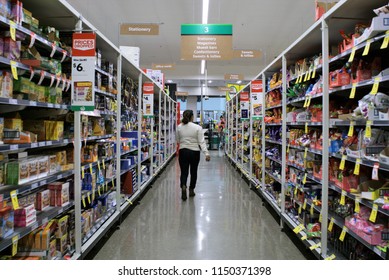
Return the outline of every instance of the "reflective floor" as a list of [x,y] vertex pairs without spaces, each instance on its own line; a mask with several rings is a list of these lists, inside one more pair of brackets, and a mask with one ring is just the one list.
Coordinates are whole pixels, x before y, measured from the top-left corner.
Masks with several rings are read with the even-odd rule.
[[279,225],[273,217],[262,204],[260,197],[250,190],[247,184],[227,161],[221,152],[213,151],[211,162],[206,162],[202,156],[196,190],[196,196],[183,202],[180,197],[178,160],[175,158],[156,181],[137,207],[130,213],[120,226],[120,230],[115,231],[94,257],[94,259],[139,259],[143,260],[156,259],[168,260],[225,259],[233,260],[238,259],[292,259],[296,260],[305,259],[304,255],[300,252],[285,233],[281,232]]

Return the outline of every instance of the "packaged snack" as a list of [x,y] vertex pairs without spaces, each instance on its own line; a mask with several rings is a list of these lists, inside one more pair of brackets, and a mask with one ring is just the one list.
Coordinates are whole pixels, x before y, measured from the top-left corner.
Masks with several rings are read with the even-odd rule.
[[14,231],[14,212],[13,212],[11,207],[9,206],[0,209],[0,240],[7,237],[11,236]]
[[[13,98],[13,81],[12,74],[8,72],[4,71],[3,71],[1,72],[0,73],[0,97],[7,98]],[[2,41],[0,38],[0,51],[2,48]]]
[[40,211],[44,211],[46,209],[50,206],[50,192],[49,190],[45,190],[37,193],[36,204],[36,209]]
[[6,180],[7,184],[14,185],[18,185],[26,183],[29,181],[29,163],[27,159],[22,159],[18,161],[11,161],[6,164]]
[[29,181],[34,180],[38,178],[39,170],[38,160],[35,156],[34,158],[30,158],[28,159],[29,177]]
[[57,206],[62,207],[68,204],[69,204],[70,198],[69,186],[69,182],[61,183],[63,182],[56,182],[49,184],[49,186],[48,187],[50,191],[50,205],[53,206]]
[[18,61],[20,60],[21,56],[21,41],[14,41],[9,37],[5,37],[4,39],[3,56],[11,60]]
[[39,157],[38,160],[39,178],[43,178],[47,176],[49,173],[49,157],[47,156],[41,156],[43,157]]

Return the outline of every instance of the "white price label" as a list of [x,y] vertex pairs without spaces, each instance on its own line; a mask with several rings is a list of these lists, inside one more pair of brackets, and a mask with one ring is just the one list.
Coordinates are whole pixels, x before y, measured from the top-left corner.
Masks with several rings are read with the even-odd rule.
[[32,48],[34,46],[36,38],[36,34],[35,33],[31,33],[30,39],[30,43],[28,47],[28,48]]
[[63,55],[61,61],[61,63],[64,61],[67,55],[67,51],[64,50],[62,51]]
[[45,75],[45,71],[41,70],[40,74],[40,78],[38,84],[39,85],[41,85],[44,79]]
[[51,74],[50,77],[51,80],[49,88],[50,86],[50,89],[53,85],[55,79],[55,75]]
[[30,66],[30,77],[29,79],[31,82],[34,77],[35,73],[34,69]]
[[57,80],[55,88],[56,87],[57,89],[60,83],[62,78],[58,76],[56,78],[56,80]]
[[57,47],[56,43],[52,43],[52,51],[50,55],[51,59],[53,57],[57,49]]

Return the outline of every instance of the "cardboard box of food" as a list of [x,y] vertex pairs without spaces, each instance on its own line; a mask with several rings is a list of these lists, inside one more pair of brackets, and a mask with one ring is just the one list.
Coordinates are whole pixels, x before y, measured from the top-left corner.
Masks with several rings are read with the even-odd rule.
[[6,164],[6,183],[12,185],[18,185],[27,183],[29,180],[29,161],[26,159],[20,159],[22,160],[15,161],[11,161]]
[[42,191],[37,193],[36,204],[36,209],[40,211],[44,211],[46,209],[50,206],[50,191],[48,190],[44,190]]

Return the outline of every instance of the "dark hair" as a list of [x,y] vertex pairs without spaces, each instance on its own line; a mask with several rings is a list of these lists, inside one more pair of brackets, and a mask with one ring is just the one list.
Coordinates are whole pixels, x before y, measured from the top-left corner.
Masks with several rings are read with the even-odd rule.
[[183,112],[183,116],[182,123],[184,124],[188,124],[191,120],[191,119],[193,116],[193,111],[191,110],[186,110]]

